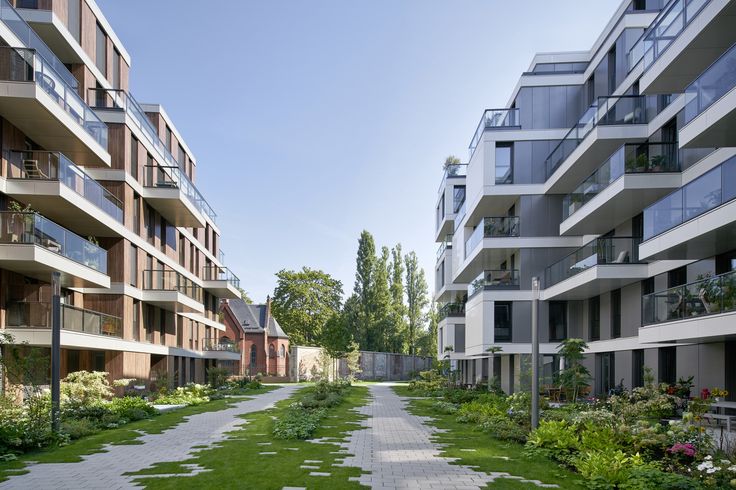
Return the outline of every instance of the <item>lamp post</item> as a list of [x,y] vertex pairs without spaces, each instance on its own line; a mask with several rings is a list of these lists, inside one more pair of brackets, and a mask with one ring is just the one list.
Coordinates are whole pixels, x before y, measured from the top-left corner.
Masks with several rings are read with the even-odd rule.
[[532,379],[531,388],[532,392],[531,411],[531,425],[532,429],[538,428],[539,418],[539,347],[538,324],[539,283],[539,279],[536,276],[532,278],[532,316],[531,325],[532,347]]
[[55,433],[59,433],[60,423],[60,359],[61,355],[60,348],[61,313],[60,306],[60,273],[56,271],[52,273],[52,280],[51,284],[52,294],[51,329],[51,396],[52,402],[51,411],[52,429]]

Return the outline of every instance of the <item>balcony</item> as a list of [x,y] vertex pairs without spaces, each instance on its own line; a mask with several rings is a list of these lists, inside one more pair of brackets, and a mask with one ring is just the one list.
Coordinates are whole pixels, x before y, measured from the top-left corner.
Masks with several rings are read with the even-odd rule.
[[643,296],[642,301],[642,316],[644,327],[639,332],[648,342],[713,340],[736,333],[733,320],[733,313],[736,309],[736,270],[715,276],[708,274],[693,282]]
[[444,239],[440,244],[437,251],[437,262],[445,255],[446,250],[452,250],[452,244],[453,234],[447,234]]
[[542,299],[567,299],[572,300],[589,298],[648,277],[648,265],[639,262],[638,249],[641,237],[604,237],[593,240],[549,267],[545,271],[545,288]]
[[468,287],[468,296],[469,298],[478,292],[485,290],[518,290],[520,277],[518,269],[498,269],[496,270],[486,270],[470,283]]
[[503,109],[486,109],[481,118],[469,146],[469,158],[471,158],[482,139],[483,135],[486,130],[510,129],[520,129],[520,117],[518,108],[505,108]]
[[[61,326],[62,330],[77,332],[94,335],[122,338],[123,334],[122,320],[118,317],[65,304],[61,304]],[[46,302],[30,302],[20,301],[7,304],[7,317],[6,324],[7,328],[23,328],[46,329],[51,328],[51,304]]]
[[[173,219],[169,221],[178,226],[206,226],[203,220],[205,216],[214,223],[216,219],[216,214],[186,174],[179,169],[179,164],[160,139],[156,130],[137,101],[127,92],[117,89],[103,89],[95,88],[89,90],[88,98],[97,112],[123,112],[129,119],[112,117],[106,117],[109,121],[122,124],[127,123],[136,128],[145,141],[152,147],[158,155],[158,160],[163,163],[146,172],[147,181],[146,186],[150,188],[169,191],[176,189],[178,193],[169,192],[159,195],[145,196],[149,202],[162,199],[179,200],[184,197],[193,208],[203,216],[197,219],[187,215],[192,211],[178,210],[184,220],[192,224],[178,223]],[[164,206],[162,213],[173,211]],[[180,215],[173,213],[175,218]]]
[[467,168],[468,164],[449,164],[445,166],[443,175],[442,180],[438,189],[438,193],[440,193],[447,183],[448,179],[459,179],[467,177]]
[[239,353],[240,349],[238,345],[233,343],[227,342],[222,342],[215,339],[205,339],[202,348],[203,351],[218,351]]
[[[34,209],[53,219],[61,221],[84,234],[105,236],[109,234],[111,221],[123,224],[124,217],[123,204],[120,200],[61,153],[42,151],[10,151],[7,156],[7,193],[15,198],[27,203]],[[97,209],[93,211],[88,204],[92,204]]]
[[215,266],[204,266],[203,287],[215,295],[220,298],[228,298],[233,299],[241,297],[239,286],[239,278],[232,273],[227,267]]
[[58,270],[61,274],[61,282],[63,287],[109,287],[111,281],[107,275],[107,252],[97,245],[79,236],[36,213],[20,211],[2,211],[0,215],[0,263],[3,268],[48,282],[51,280],[51,273]]
[[548,193],[561,193],[572,192],[576,185],[593,172],[596,166],[624,143],[639,140],[645,140],[647,136],[647,124],[665,108],[669,105],[670,96],[627,96],[601,97],[591,105],[575,125],[549,155],[545,162]]
[[519,237],[520,222],[519,217],[513,216],[511,217],[485,217],[465,242],[465,257],[467,258],[483,240],[485,238],[500,238]]
[[635,46],[635,51],[641,54],[644,70],[640,80],[640,89],[642,93],[652,94],[659,93],[679,93],[736,41],[736,32],[733,28],[736,17],[736,2],[729,0],[673,0],[665,7],[652,25],[645,33],[640,41],[641,46]]
[[711,256],[731,250],[736,242],[736,165],[736,157],[732,157],[715,168],[668,195],[644,210],[644,241],[641,245],[640,252],[642,258],[667,259],[697,259]]
[[465,314],[465,303],[448,303],[441,306],[438,311],[438,316],[439,322],[449,317],[463,317]]
[[32,49],[16,47],[0,47],[0,110],[5,118],[38,144],[44,147],[56,149],[76,160],[92,166],[110,166],[110,156],[107,151],[108,137],[107,127],[86,104],[77,93],[75,88],[67,83],[38,52]]
[[144,196],[148,202],[164,216],[168,221],[176,226],[193,227],[205,227],[204,215],[200,213],[200,206],[203,199],[184,173],[178,166],[166,167],[155,165],[146,165],[144,169]]
[[736,44],[735,44],[693,82],[685,91],[685,97],[686,103],[684,111],[686,125],[680,131],[680,140],[683,147],[729,147],[736,146],[736,81]]
[[637,214],[645,207],[680,185],[681,179],[677,145],[673,143],[636,143],[622,145],[597,169],[572,192],[563,198],[563,221],[560,226],[560,234],[600,234],[607,231],[611,222],[620,223]]
[[186,277],[178,272],[172,270],[148,269],[143,271],[143,291],[142,300],[146,302],[167,310],[177,312],[189,312],[204,313],[202,288]]

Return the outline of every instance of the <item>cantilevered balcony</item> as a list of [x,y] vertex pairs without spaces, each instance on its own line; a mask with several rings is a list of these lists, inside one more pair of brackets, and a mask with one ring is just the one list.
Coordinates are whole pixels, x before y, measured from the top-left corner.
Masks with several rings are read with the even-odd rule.
[[110,236],[113,225],[123,224],[124,214],[122,202],[63,154],[57,152],[35,151],[10,151],[7,156],[6,175],[8,179],[6,189],[8,195],[27,203],[34,209],[55,220],[63,222],[81,233],[97,236]]
[[641,56],[644,70],[640,80],[640,89],[642,93],[650,94],[661,93],[679,93],[730,46],[736,41],[736,0],[672,0],[662,11],[632,50]]
[[[489,217],[483,218],[480,224],[476,226],[473,232],[468,238],[465,243],[465,257],[467,258],[478,246],[482,242],[484,238],[504,238],[519,237],[520,220],[518,216],[505,216],[503,217]],[[513,245],[510,241],[507,245],[511,246]]]
[[641,342],[696,341],[709,340],[713,341],[736,334],[734,323],[736,315],[736,270],[715,276],[707,275],[693,282],[642,296],[642,316],[644,327],[640,329],[639,333]]
[[604,163],[563,199],[563,221],[560,225],[560,233],[580,235],[604,233],[609,230],[611,222],[618,223],[623,222],[639,213],[642,209],[680,185],[681,181],[677,145],[673,143],[627,143],[618,148]]
[[680,131],[680,142],[683,147],[732,147],[736,145],[736,43],[725,53],[694,81],[685,91],[686,104],[684,111],[686,124]]
[[625,96],[600,97],[592,104],[575,125],[549,155],[545,162],[547,181],[547,193],[569,193],[614,151],[626,142],[643,141],[647,138],[647,124],[669,104],[670,100],[669,96]]
[[217,339],[204,339],[202,346],[202,350],[206,355],[206,357],[211,359],[232,360],[240,360],[240,349],[238,344],[230,342],[224,342]]
[[518,269],[497,269],[495,270],[485,270],[468,285],[468,298],[481,291],[488,290],[518,290],[520,277]]
[[463,317],[465,314],[465,303],[448,303],[441,306],[438,311],[438,317],[440,321],[445,319],[449,317]]
[[732,157],[713,169],[656,202],[644,210],[644,241],[640,248],[640,257],[647,259],[698,259],[713,256],[733,249],[736,242],[736,157]]
[[466,193],[466,189],[464,183],[465,174],[464,173],[449,180],[443,179],[444,188],[440,187],[440,197],[436,209],[436,225],[435,240],[438,241],[443,237],[453,232],[456,227],[459,218],[464,216]]
[[159,137],[156,130],[137,101],[127,92],[117,89],[96,89],[89,89],[88,99],[98,113],[109,123],[129,124],[142,139],[146,143],[152,147],[161,165],[147,166],[145,183],[147,195],[143,196],[162,213],[167,220],[178,226],[205,226],[205,216],[214,222],[216,218],[215,213],[186,174],[179,169],[179,163],[171,154]]
[[215,295],[220,298],[226,298],[233,299],[242,297],[239,290],[240,281],[238,277],[234,274],[226,267],[212,265],[204,267],[203,287]]
[[483,135],[486,130],[510,129],[519,129],[521,124],[520,121],[519,108],[504,108],[502,109],[486,109],[482,116],[472,139],[469,145],[469,157],[472,158],[476,148],[482,142]]
[[598,295],[648,277],[648,265],[639,262],[638,249],[641,238],[635,237],[604,237],[593,240],[549,267],[545,271],[545,289],[543,295],[543,299],[583,299]]
[[20,47],[0,47],[0,111],[6,119],[30,138],[43,147],[56,149],[75,159],[91,166],[110,166],[110,156],[107,151],[107,127],[87,105],[77,93],[76,88],[68,84],[36,50]]
[[63,287],[110,287],[110,280],[107,275],[107,252],[100,247],[36,213],[17,211],[2,211],[0,215],[0,267],[47,282],[51,281],[51,273],[58,270],[61,274],[61,282]]
[[[61,304],[61,329],[93,335],[101,335],[122,338],[123,334],[122,320],[118,317],[69,305]],[[47,302],[33,302],[19,301],[6,304],[7,312],[6,328],[23,328],[46,329],[51,328],[51,304]]]
[[142,300],[170,311],[204,313],[202,288],[191,280],[178,272],[171,270],[149,269],[143,271],[143,291]]

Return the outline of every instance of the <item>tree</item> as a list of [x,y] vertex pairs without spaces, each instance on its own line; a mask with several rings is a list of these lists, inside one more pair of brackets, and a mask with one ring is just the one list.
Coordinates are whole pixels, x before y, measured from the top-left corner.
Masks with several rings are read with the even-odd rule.
[[383,352],[387,351],[389,345],[388,336],[393,319],[392,310],[392,301],[391,292],[389,288],[389,273],[388,268],[390,253],[388,248],[383,246],[381,256],[374,262],[373,283],[369,297],[369,303],[372,314],[369,322],[366,328],[370,333],[369,337],[373,341],[366,346],[367,350]]
[[439,318],[435,303],[433,301],[427,314],[428,323],[428,327],[426,331],[422,332],[417,341],[418,345],[417,350],[418,354],[425,357],[437,358],[437,338]]
[[561,387],[570,395],[570,401],[575,402],[579,395],[582,388],[587,386],[591,378],[589,371],[582,363],[584,356],[584,352],[588,347],[587,343],[583,340],[578,338],[569,338],[561,342],[558,348],[558,354],[564,358],[565,364],[564,370],[560,373],[559,378]]
[[[333,370],[335,361],[345,356],[352,341],[352,337],[344,320],[344,316],[340,313],[336,313],[329,318],[322,331],[320,342],[321,346],[333,360]],[[336,375],[340,373],[335,368]]]
[[343,294],[342,283],[321,270],[314,270],[304,266],[301,271],[281,270],[276,275],[278,282],[273,296],[272,309],[272,314],[289,336],[292,345],[314,345],[320,339],[322,330],[326,322],[334,315],[340,311],[342,294]]
[[424,309],[428,303],[428,289],[425,277],[424,270],[419,267],[416,254],[413,251],[405,256],[406,278],[405,288],[407,300],[407,317],[409,333],[409,342],[410,354],[416,354],[416,335],[418,330],[422,330],[426,319],[424,313]]
[[346,355],[346,361],[349,379],[354,380],[356,374],[359,374],[363,371],[360,367],[360,354],[358,345],[353,341],[351,341],[348,346],[348,349]]
[[406,311],[406,307],[404,303],[404,295],[403,278],[404,270],[401,244],[397,244],[391,251],[391,262],[389,265],[390,285],[390,289],[392,300],[392,319],[390,328],[389,345],[390,352],[401,353],[406,353],[408,344],[407,337],[407,327],[405,319]]
[[253,300],[249,297],[248,293],[242,288],[238,286],[237,288],[243,301],[248,304],[254,304]]
[[360,307],[358,313],[358,337],[360,345],[364,349],[373,344],[373,340],[370,336],[370,330],[369,325],[372,320],[371,296],[374,283],[373,275],[375,270],[376,255],[375,244],[373,237],[367,230],[363,230],[359,238],[356,262],[356,279],[354,287],[354,294],[358,298]]

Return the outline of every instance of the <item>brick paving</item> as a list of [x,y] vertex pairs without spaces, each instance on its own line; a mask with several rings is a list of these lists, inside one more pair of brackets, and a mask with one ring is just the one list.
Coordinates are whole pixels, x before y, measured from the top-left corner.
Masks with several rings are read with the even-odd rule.
[[[188,417],[180,424],[159,434],[145,434],[137,439],[143,444],[131,445],[107,445],[104,452],[83,456],[83,461],[72,463],[55,463],[33,464],[28,466],[29,473],[11,477],[0,485],[0,489],[102,489],[106,490],[136,488],[133,481],[136,477],[123,474],[129,472],[135,472],[151,467],[154,463],[183,461],[191,458],[197,446],[208,446],[225,439],[225,433],[234,430],[245,421],[239,415],[268,409],[275,403],[288,397],[301,386],[292,385],[283,387],[248,400],[238,402],[231,408],[219,411],[196,414]],[[189,465],[190,475],[209,470],[195,465]]]
[[499,478],[509,478],[543,487],[558,487],[533,480],[529,480],[502,472],[486,473],[477,471],[470,467],[453,464],[454,459],[440,456],[441,446],[431,441],[432,435],[440,431],[426,424],[428,418],[412,415],[406,410],[407,399],[398,397],[387,383],[370,386],[372,401],[357,411],[369,417],[361,423],[365,428],[352,432],[347,441],[340,445],[352,455],[344,459],[343,465],[358,467],[370,473],[352,479],[368,486],[382,489],[401,488],[416,488],[469,489],[485,488],[487,484]]

